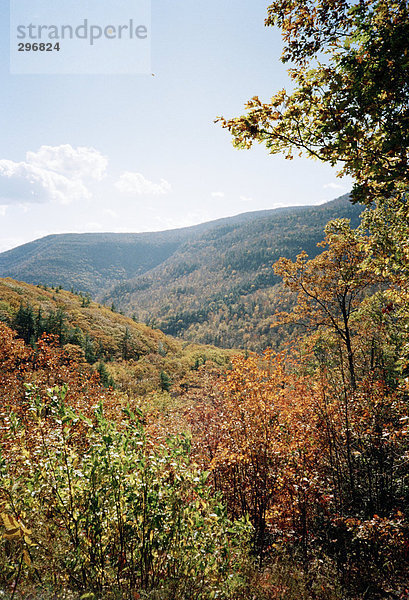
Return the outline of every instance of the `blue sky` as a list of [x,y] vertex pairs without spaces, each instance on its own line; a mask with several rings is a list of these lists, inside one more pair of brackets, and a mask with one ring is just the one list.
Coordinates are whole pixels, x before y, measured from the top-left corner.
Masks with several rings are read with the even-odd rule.
[[151,50],[153,75],[11,75],[9,64],[9,5],[1,0],[0,103],[0,251],[51,233],[97,231],[152,231],[188,225],[249,211],[298,204],[318,204],[347,192],[351,182],[337,179],[329,166],[305,159],[286,161],[281,156],[269,156],[263,146],[242,152],[233,148],[229,134],[212,121],[219,115],[230,116],[241,114],[245,101],[256,94],[265,100],[288,83],[286,68],[280,63],[281,43],[279,31],[263,27],[268,2],[236,0],[152,0]]

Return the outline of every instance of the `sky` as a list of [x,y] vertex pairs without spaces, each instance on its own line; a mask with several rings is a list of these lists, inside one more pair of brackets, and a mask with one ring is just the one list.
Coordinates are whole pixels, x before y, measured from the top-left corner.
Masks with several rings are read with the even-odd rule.
[[[281,44],[280,31],[263,26],[268,0],[152,0],[149,33],[151,60],[144,73],[80,74],[11,74],[10,69],[10,8],[8,0],[0,0],[0,131],[0,252],[52,233],[79,232],[134,232],[163,230],[191,225],[244,212],[301,204],[319,204],[346,193],[351,187],[350,181],[338,178],[331,167],[306,159],[287,161],[281,156],[271,156],[262,145],[247,151],[234,149],[229,133],[213,121],[218,116],[232,117],[242,114],[245,101],[256,95],[267,101],[271,95],[288,84],[287,67],[280,62]],[[114,0],[99,0],[100,11],[111,12]],[[100,66],[105,62],[96,48],[95,55]],[[35,0],[45,4],[56,0]]]

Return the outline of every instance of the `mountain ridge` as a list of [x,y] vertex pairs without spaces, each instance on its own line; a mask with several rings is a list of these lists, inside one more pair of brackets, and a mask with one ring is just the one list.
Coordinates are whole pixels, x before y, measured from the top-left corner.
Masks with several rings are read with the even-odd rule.
[[293,259],[304,249],[311,256],[318,254],[317,243],[323,239],[325,223],[334,218],[350,218],[353,227],[357,226],[362,207],[351,204],[348,194],[323,204],[308,206],[301,205],[243,213],[188,227],[158,232],[124,233],[53,234],[0,254],[0,277],[11,277],[28,283],[58,286],[91,294],[98,301],[113,306],[139,321],[159,328],[167,334],[196,342],[258,351],[275,342],[269,333],[270,315],[277,307],[277,286],[279,279],[272,270],[272,265],[281,255]]
[[265,211],[253,219],[242,218],[240,223],[225,222],[209,229],[193,239],[187,241],[163,262],[147,272],[113,287],[109,293],[102,297],[102,301],[110,303],[171,335],[203,343],[209,343],[231,348],[237,347],[260,351],[277,341],[270,333],[273,312],[280,309],[277,286],[280,280],[273,272],[272,265],[281,255],[293,259],[304,249],[312,257],[321,251],[317,246],[324,236],[324,226],[332,218],[349,218],[353,227],[357,226],[362,207],[353,205],[348,200],[348,195],[322,205],[308,207],[302,206],[275,211]]
[[181,245],[197,235],[222,226],[238,226],[245,222],[250,223],[266,217],[289,214],[324,206],[331,206],[340,200],[336,199],[323,205],[282,207],[257,211],[249,211],[191,226],[155,232],[125,233],[104,232],[51,234],[0,253],[0,276],[16,278],[34,284],[57,285],[95,294],[125,280],[137,276],[154,268],[172,255]]

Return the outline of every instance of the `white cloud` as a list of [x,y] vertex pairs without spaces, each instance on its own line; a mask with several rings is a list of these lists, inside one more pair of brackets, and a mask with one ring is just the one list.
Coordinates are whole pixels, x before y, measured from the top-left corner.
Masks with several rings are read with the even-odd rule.
[[223,198],[225,197],[225,193],[220,191],[214,191],[216,192],[212,192],[211,195],[214,198]]
[[100,180],[104,177],[108,164],[108,159],[95,149],[91,147],[81,147],[73,148],[69,143],[55,147],[49,146],[41,146],[37,152],[27,152],[26,157],[27,163],[36,167],[61,174],[69,178],[82,180],[89,178]]
[[6,213],[7,207],[6,205],[0,205],[0,216],[5,216]]
[[345,186],[341,184],[335,182],[331,182],[331,183],[326,184],[322,187],[325,189],[341,190],[345,189]]
[[9,204],[17,203],[21,204],[50,202],[54,201],[61,204],[68,204],[75,200],[88,199],[93,196],[83,180],[94,179],[100,180],[104,175],[109,161],[93,148],[80,147],[74,148],[68,144],[55,147],[41,146],[38,152],[27,152],[25,161],[17,162],[6,159],[0,159],[0,203]]
[[63,175],[22,162],[18,163],[4,159],[0,161],[0,199],[3,204],[22,203],[38,203],[51,201],[55,201],[62,204],[67,204],[76,199],[89,198],[91,195],[86,186],[79,180],[71,180]]
[[252,197],[248,197],[243,195],[240,196],[240,201],[244,203],[249,203],[253,202],[253,198]]
[[148,180],[140,173],[132,172],[127,171],[121,174],[120,179],[116,182],[115,187],[121,192],[128,195],[159,195],[168,193],[171,189],[171,184],[162,178],[159,183],[155,183]]

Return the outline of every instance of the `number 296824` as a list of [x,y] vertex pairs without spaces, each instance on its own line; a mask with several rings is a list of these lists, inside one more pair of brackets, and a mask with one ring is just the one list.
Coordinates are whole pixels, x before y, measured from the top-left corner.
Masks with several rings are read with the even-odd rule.
[[60,51],[60,43],[52,43],[18,43],[18,51],[21,52],[45,52]]

